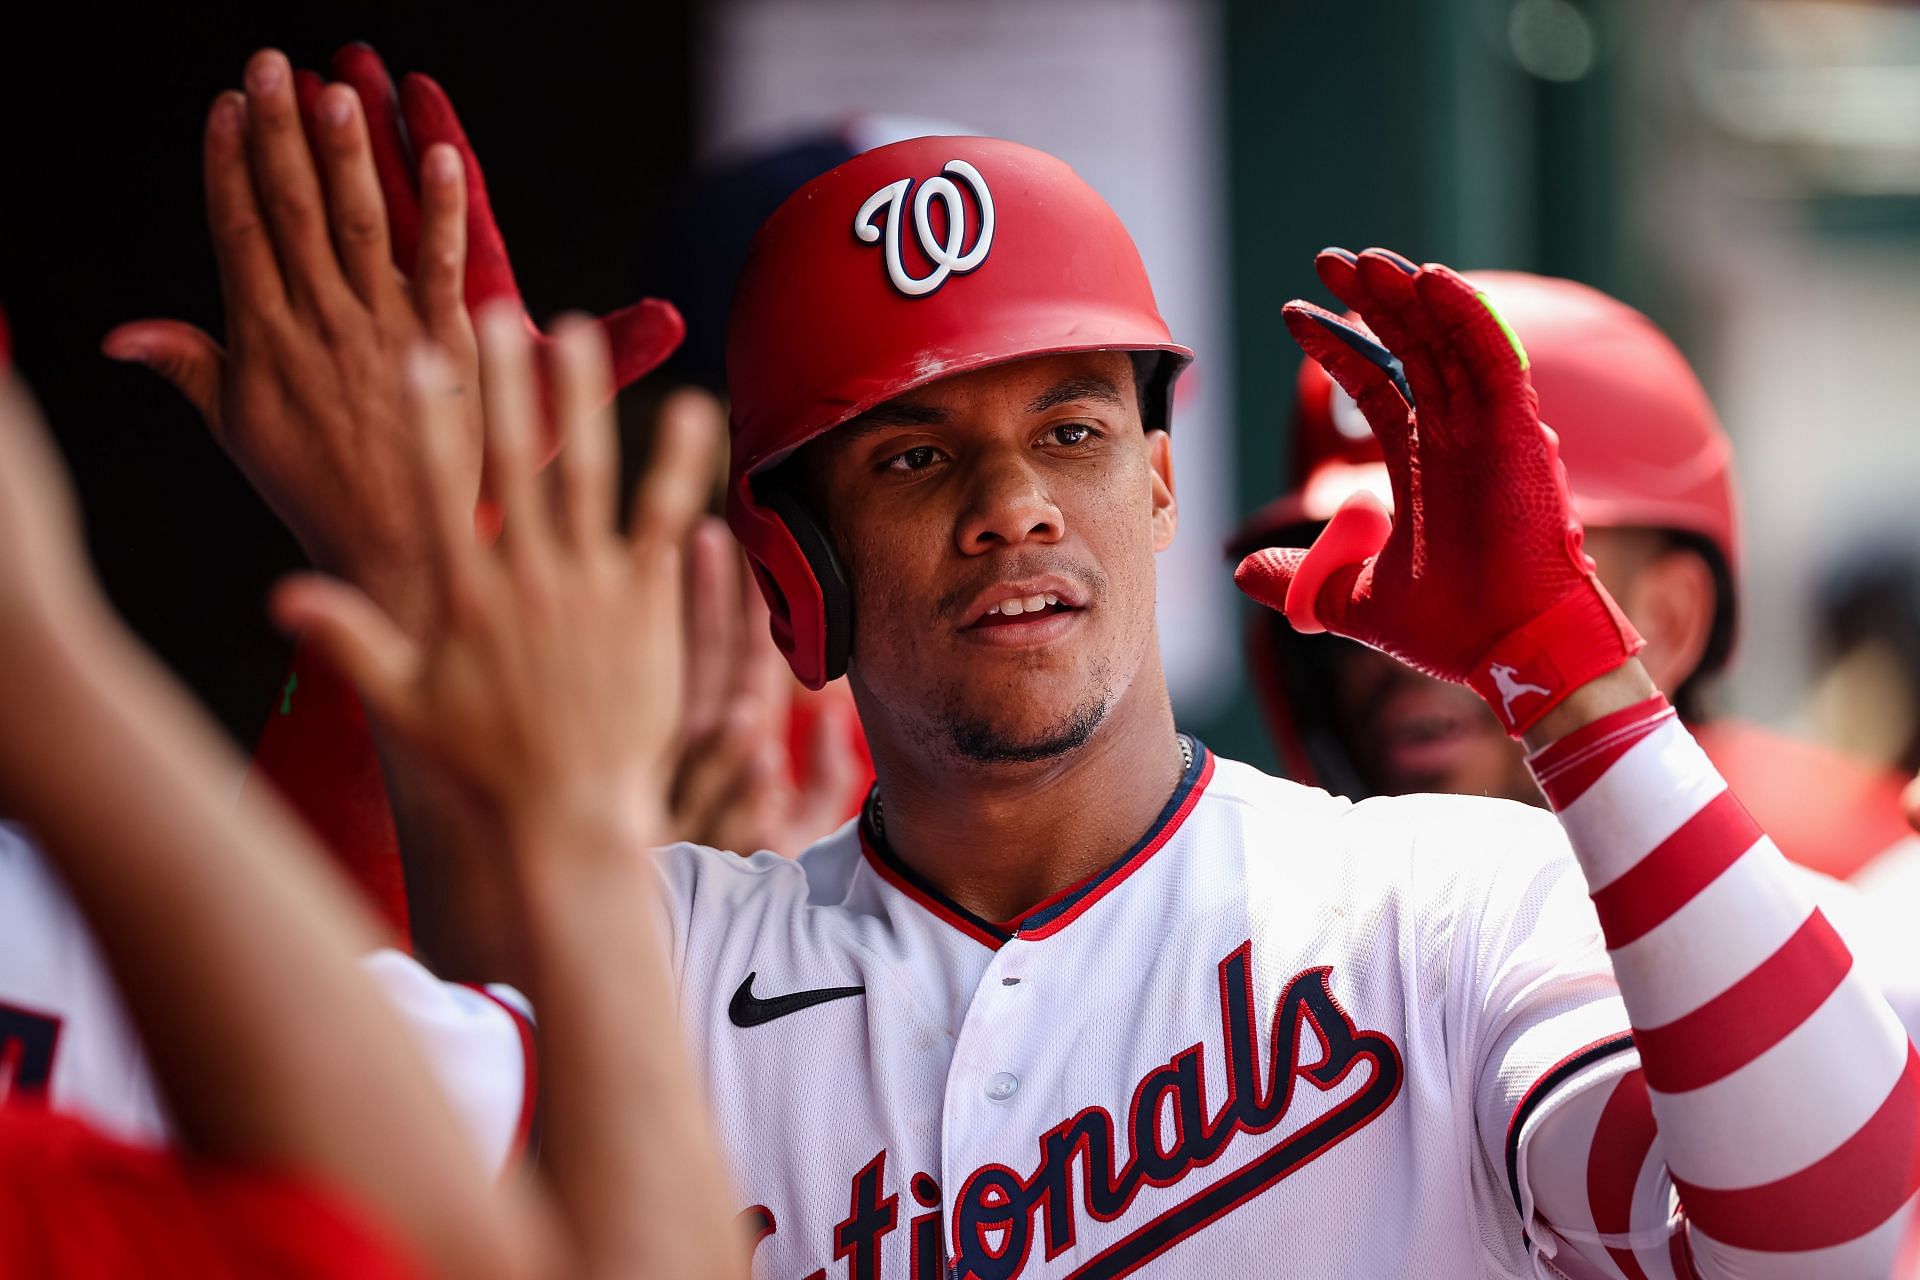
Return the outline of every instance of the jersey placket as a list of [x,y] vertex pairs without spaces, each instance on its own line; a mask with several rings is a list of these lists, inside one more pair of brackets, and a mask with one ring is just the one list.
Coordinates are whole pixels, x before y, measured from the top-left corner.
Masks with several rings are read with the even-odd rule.
[[1040,1133],[1059,1118],[1058,1045],[1074,1041],[1076,1031],[1059,1023],[1065,1010],[1056,990],[1073,979],[1048,964],[1059,958],[1060,938],[1030,941],[1017,934],[997,950],[983,973],[956,1040],[946,1085],[941,1132],[942,1192],[950,1267],[975,1248],[997,1256],[1009,1247],[1018,1255],[1024,1248],[1045,1256],[1039,1222],[1029,1219],[1020,1203],[1010,1204],[1011,1221],[975,1234],[972,1216],[1003,1217],[992,1208],[1006,1203],[991,1185],[1006,1176],[1025,1177],[1029,1171],[1019,1162],[1037,1159]]

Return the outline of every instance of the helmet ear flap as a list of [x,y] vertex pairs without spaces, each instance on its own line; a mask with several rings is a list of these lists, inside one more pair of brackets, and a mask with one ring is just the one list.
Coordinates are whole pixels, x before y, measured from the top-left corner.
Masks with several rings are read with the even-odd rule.
[[[818,588],[822,607],[822,684],[838,678],[846,673],[851,646],[853,613],[851,591],[845,571],[824,529],[794,494],[777,483],[764,480],[754,486],[754,496],[760,504],[777,517],[803,557]],[[782,589],[775,580],[776,591]]]
[[1175,379],[1190,361],[1176,353],[1154,350],[1129,352],[1138,391],[1139,406],[1143,427],[1147,430],[1169,430],[1171,422],[1172,390]]

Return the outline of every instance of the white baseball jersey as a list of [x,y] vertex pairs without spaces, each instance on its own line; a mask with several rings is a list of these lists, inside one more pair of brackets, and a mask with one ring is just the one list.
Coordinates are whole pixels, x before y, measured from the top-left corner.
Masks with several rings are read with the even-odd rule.
[[[171,1127],[137,1036],[88,926],[64,887],[19,827],[0,821],[0,1100],[16,1091],[45,1091],[49,1104],[125,1141],[164,1142]],[[532,1101],[530,1016],[519,994],[502,985],[481,989],[442,982],[397,950],[382,950],[362,963],[411,1029],[488,1167],[502,1168],[525,1139]]]
[[870,816],[815,845],[797,863],[678,845],[662,860],[687,1024],[742,1200],[758,1233],[758,1277],[934,1280],[947,1274],[1002,1280],[1018,1276],[1536,1276],[1514,1182],[1533,1114],[1562,1090],[1603,1085],[1637,1063],[1583,876],[1551,815],[1504,801],[1427,796],[1352,804],[1196,750],[1194,762],[1148,834],[1105,871],[1010,922],[986,922],[955,906],[891,854]]

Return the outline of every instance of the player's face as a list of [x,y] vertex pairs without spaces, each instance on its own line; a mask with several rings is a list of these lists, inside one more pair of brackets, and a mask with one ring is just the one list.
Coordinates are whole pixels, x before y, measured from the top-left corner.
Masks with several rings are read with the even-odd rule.
[[1429,792],[1489,795],[1538,804],[1540,797],[1521,752],[1479,697],[1469,688],[1428,677],[1371,648],[1343,639],[1328,659],[1335,735],[1370,793],[1387,795]]
[[[1330,658],[1335,735],[1371,794],[1395,795],[1422,792],[1489,795],[1538,804],[1544,800],[1526,767],[1524,750],[1506,734],[1487,706],[1471,689],[1422,675],[1379,652],[1353,642],[1341,641]],[[1627,599],[1640,569],[1651,557],[1646,530],[1589,528],[1585,547],[1594,558],[1598,577],[1618,598]]]
[[811,445],[798,461],[851,578],[855,621],[850,677],[875,746],[890,740],[923,756],[984,765],[1059,758],[1085,742],[1129,699],[1165,698],[1155,631],[1155,553],[1170,544],[1175,523],[1167,436],[1143,431],[1131,361],[1122,353],[1097,352],[1034,358],[942,380],[890,402]]

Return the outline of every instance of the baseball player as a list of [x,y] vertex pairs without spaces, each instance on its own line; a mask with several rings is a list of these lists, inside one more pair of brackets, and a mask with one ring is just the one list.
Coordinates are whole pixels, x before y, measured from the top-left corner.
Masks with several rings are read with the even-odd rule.
[[[1171,383],[1189,358],[1159,318],[1141,261],[1113,212],[1059,160],[992,138],[930,138],[868,151],[801,188],[761,229],[732,309],[730,517],[767,596],[775,636],[803,683],[850,676],[879,778],[862,817],[792,861],[677,845],[658,856],[683,1020],[706,1078],[762,1276],[1477,1275],[1884,1276],[1916,1181],[1920,1064],[1897,1021],[1646,678],[1635,633],[1592,576],[1516,342],[1476,291],[1453,273],[1379,252],[1323,254],[1321,276],[1392,351],[1317,307],[1288,306],[1293,334],[1348,389],[1385,445],[1400,516],[1346,507],[1311,550],[1264,550],[1240,568],[1241,585],[1301,626],[1348,633],[1504,708],[1559,816],[1474,798],[1418,797],[1354,804],[1223,761],[1174,726],[1154,635],[1154,558],[1178,525],[1167,433]],[[296,353],[310,298],[330,299],[333,342],[359,347],[358,290],[315,229],[343,213],[289,157],[299,136],[271,54],[248,99],[270,257],[221,252],[233,326],[266,326],[278,350],[234,350],[229,383]],[[343,595],[307,617],[390,736],[408,653],[433,651],[464,625],[457,610],[410,612]],[[515,954],[496,913],[461,913],[458,882],[412,904],[461,962],[510,977]],[[382,577],[443,601],[462,521],[443,519]],[[319,531],[355,517],[350,456],[333,499],[293,491],[288,515]],[[646,688],[647,644],[601,656],[609,691]],[[540,581],[541,537],[505,537],[526,584]],[[435,869],[484,880],[486,857],[450,858],[443,841]],[[404,813],[401,845],[432,832],[431,812]],[[380,380],[360,379],[358,411],[378,417]],[[319,149],[343,155],[355,116]]]

